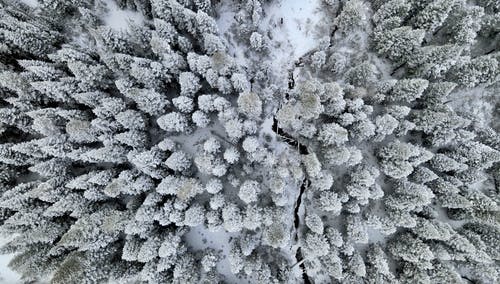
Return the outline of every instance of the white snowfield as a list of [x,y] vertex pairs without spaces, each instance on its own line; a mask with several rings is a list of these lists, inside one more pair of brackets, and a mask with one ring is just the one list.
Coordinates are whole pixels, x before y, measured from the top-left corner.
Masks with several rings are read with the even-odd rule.
[[302,56],[317,47],[318,41],[322,35],[318,33],[318,28],[321,24],[322,16],[321,5],[321,0],[282,0],[270,2],[269,7],[264,8],[265,16],[261,24],[261,29],[268,30],[272,33],[273,44],[272,53],[272,58],[273,62],[294,62]]
[[[12,258],[13,258],[14,254],[10,254],[8,255],[0,255],[0,283],[3,284],[13,284],[22,283],[20,278],[21,278],[19,274],[11,270],[8,266],[8,264]],[[0,238],[0,246],[2,246],[8,242],[11,238]]]
[[22,0],[19,2],[21,2],[31,7],[37,7],[39,4],[40,3],[36,0]]
[[112,0],[102,0],[106,7],[106,13],[101,17],[104,21],[105,25],[106,25],[116,30],[123,31],[127,31],[129,28],[129,23],[140,26],[143,24],[144,19],[143,15],[135,11],[120,9],[116,3]]

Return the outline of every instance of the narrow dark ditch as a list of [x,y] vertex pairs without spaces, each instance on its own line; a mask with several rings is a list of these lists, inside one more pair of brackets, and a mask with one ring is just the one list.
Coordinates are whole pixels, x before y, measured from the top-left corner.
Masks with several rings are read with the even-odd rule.
[[[293,147],[298,149],[301,155],[305,155],[310,154],[306,146],[300,143],[278,126],[278,122],[275,116],[273,119],[273,131],[288,144]],[[300,223],[300,219],[299,212],[302,201],[302,197],[305,190],[310,184],[309,178],[305,177],[301,185],[299,194],[295,203],[294,214],[295,240],[298,243],[298,232]],[[296,255],[297,262],[301,263],[300,265],[302,272],[302,276],[305,284],[312,283],[309,278],[306,271],[305,266],[303,262],[304,259],[301,250],[300,245],[297,250]]]
[[299,221],[299,213],[298,215],[299,210],[302,200],[302,195],[307,187],[310,185],[309,182],[309,181],[306,177],[301,185],[299,195],[297,198],[297,199],[294,212],[294,224],[295,228],[298,228],[300,222]]
[[[299,142],[289,134],[279,127],[278,120],[273,116],[273,123],[272,130],[289,145],[297,149],[301,155],[306,155],[310,153],[307,147]],[[305,177],[300,187],[300,191],[297,198],[295,202],[294,213],[295,240],[298,244],[298,234],[300,223],[300,218],[299,213],[302,202],[303,194],[310,183],[309,179]],[[304,258],[302,254],[301,247],[299,246],[296,252],[296,259],[299,264],[302,271],[302,277],[305,284],[310,284],[312,283],[307,274],[304,262]],[[289,72],[288,87],[291,91],[295,86],[295,82],[292,71]]]
[[278,122],[275,116],[273,119],[273,123],[272,130],[285,142],[291,146],[298,149],[301,155],[305,155],[309,154],[309,152],[306,146],[302,144],[300,144],[297,140],[287,133],[283,131],[283,129],[278,126]]
[[[306,188],[310,185],[310,181],[306,178],[305,177],[301,186],[298,198],[297,197],[296,204],[294,210],[294,224],[296,232],[295,237],[295,238],[298,243],[298,233],[300,222],[299,212],[302,201],[302,196]],[[298,262],[301,262],[300,267],[302,271],[302,276],[305,284],[310,284],[311,282],[307,273],[304,262],[304,258],[302,254],[301,247],[299,246],[296,253],[296,258]]]

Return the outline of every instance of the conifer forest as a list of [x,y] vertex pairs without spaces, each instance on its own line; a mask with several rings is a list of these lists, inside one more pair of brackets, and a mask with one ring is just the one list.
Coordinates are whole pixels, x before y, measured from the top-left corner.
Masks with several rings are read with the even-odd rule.
[[387,284],[500,284],[500,0],[0,0],[0,284],[172,283],[177,284]]

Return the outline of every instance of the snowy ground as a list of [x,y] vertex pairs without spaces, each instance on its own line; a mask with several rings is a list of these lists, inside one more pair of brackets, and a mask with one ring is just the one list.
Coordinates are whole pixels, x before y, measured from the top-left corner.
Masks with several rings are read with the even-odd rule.
[[22,0],[19,2],[21,2],[31,7],[35,7],[39,5],[38,1],[36,0]]
[[104,0],[102,1],[105,5],[107,10],[106,14],[102,16],[105,24],[111,28],[116,30],[120,30],[124,31],[127,30],[130,22],[139,25],[143,23],[144,19],[143,15],[137,12],[129,10],[123,10],[118,7],[114,0]]
[[[274,69],[274,74],[282,74],[285,79],[288,71],[298,58],[317,47],[320,36],[317,34],[317,30],[322,26],[321,4],[321,0],[276,0],[266,4],[262,8],[264,16],[260,21],[259,32],[269,34],[270,42],[268,43],[270,54],[262,60],[269,60]],[[230,54],[234,56],[239,66],[250,66],[250,59],[245,52],[247,47],[243,46],[234,38],[235,34],[231,30],[236,23],[235,18],[237,11],[236,4],[231,1],[226,1],[217,8],[217,22],[219,33],[225,37]]]
[[[13,271],[7,266],[10,260],[12,259],[13,255],[0,255],[0,284],[13,284],[22,283],[20,280],[20,276],[15,272]],[[7,242],[10,240],[8,238],[0,237],[0,246],[2,246]]]
[[[276,80],[286,82],[288,78],[288,70],[292,69],[297,60],[307,53],[315,49],[318,45],[320,37],[315,33],[321,25],[322,14],[321,16],[320,0],[280,0],[269,3],[269,6],[263,8],[265,16],[261,23],[261,28],[268,31],[271,38],[269,59],[272,63],[274,74],[282,74]],[[293,72],[295,77],[299,71],[296,67]]]
[[263,9],[266,16],[262,21],[261,26],[262,29],[269,29],[271,33],[274,47],[271,52],[271,57],[274,63],[280,63],[285,64],[293,62],[303,55],[316,47],[318,42],[318,37],[315,32],[320,24],[321,17],[319,15],[321,12],[319,0],[281,0],[272,2],[268,6]]
[[[191,249],[198,250],[202,250],[207,248],[211,248],[222,251],[222,256],[227,256],[229,253],[229,242],[231,235],[223,231],[212,232],[208,230],[202,226],[198,226],[191,229],[184,237],[184,239]],[[220,261],[217,265],[217,271],[226,277],[225,280],[227,283],[242,284],[250,283],[250,281],[242,278],[238,278],[233,274],[231,273],[229,259],[228,261],[227,257]]]

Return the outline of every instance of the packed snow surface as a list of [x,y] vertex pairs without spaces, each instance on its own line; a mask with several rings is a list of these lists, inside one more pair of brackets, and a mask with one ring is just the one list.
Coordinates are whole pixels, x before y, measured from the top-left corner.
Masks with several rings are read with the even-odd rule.
[[[8,267],[8,264],[11,260],[13,258],[14,254],[9,254],[7,255],[0,255],[0,284],[13,284],[22,283],[20,280],[20,275],[13,271]],[[2,246],[7,243],[10,239],[11,238],[0,237],[0,246]]]
[[143,23],[144,19],[143,15],[137,12],[129,10],[120,9],[117,5],[113,0],[103,0],[107,8],[107,14],[103,15],[103,19],[106,25],[116,30],[124,31],[128,29],[129,23],[133,23],[139,25]]
[[31,7],[35,7],[39,5],[38,1],[36,0],[21,0],[19,1]]
[[296,60],[304,54],[310,51],[316,47],[318,37],[315,33],[316,28],[320,23],[320,1],[316,0],[291,0],[289,1],[283,0],[278,2],[273,3],[268,7],[263,8],[266,16],[262,23],[265,27],[269,27],[275,39],[282,44],[277,48],[273,48],[272,52],[277,60],[282,54],[290,57],[288,59]]

